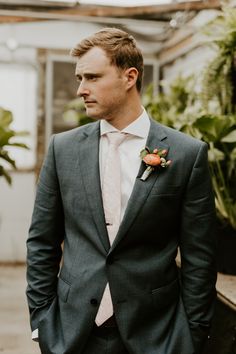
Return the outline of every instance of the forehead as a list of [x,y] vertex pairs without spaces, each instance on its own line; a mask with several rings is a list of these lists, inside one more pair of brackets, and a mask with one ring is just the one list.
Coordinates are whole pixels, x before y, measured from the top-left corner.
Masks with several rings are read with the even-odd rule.
[[105,51],[102,49],[98,47],[93,47],[87,52],[83,55],[77,59],[77,61],[75,73],[76,75],[85,73],[86,72],[91,72],[103,70],[108,67],[111,66],[110,61]]

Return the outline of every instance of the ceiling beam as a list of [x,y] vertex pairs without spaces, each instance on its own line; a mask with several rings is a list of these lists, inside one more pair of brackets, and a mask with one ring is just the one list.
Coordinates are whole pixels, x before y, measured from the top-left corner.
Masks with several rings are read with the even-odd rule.
[[169,22],[175,11],[181,11],[187,13],[204,9],[216,9],[220,8],[220,0],[197,1],[180,3],[174,3],[162,5],[129,7],[128,8],[107,6],[77,5],[72,8],[43,9],[42,7],[36,10],[36,6],[27,6],[22,7],[18,6],[8,6],[3,8],[1,5],[4,1],[0,0],[0,23],[9,23],[30,22],[50,20],[76,21],[101,24],[103,25],[124,26],[136,32],[135,28],[153,28],[153,34],[148,36],[144,33],[145,40],[152,42],[155,41],[163,41],[168,37],[167,33],[170,29]]
[[34,5],[23,6],[9,5],[9,2],[0,3],[0,16],[5,16],[37,19],[42,19],[42,17],[50,19],[56,19],[60,17],[59,15],[65,16],[69,15],[71,20],[83,17],[87,18],[87,19],[91,17],[90,21],[97,17],[128,18],[153,18],[157,15],[163,15],[167,13],[173,13],[179,11],[199,11],[203,9],[216,9],[221,8],[221,4],[220,0],[210,0],[204,1],[197,0],[199,1],[183,2],[175,2],[173,3],[148,6],[122,7],[108,6],[77,5],[71,8],[55,9],[51,10],[47,9],[46,11],[41,8]]
[[37,0],[37,2],[36,2],[32,0],[0,0],[0,6],[9,6],[20,7],[24,7],[28,6],[37,8],[38,7],[50,7],[55,8],[62,7],[66,8],[75,6],[77,2],[78,1],[70,1],[72,2],[64,1],[52,1],[48,0],[48,1],[41,0]]
[[198,1],[174,2],[167,4],[154,5],[144,6],[126,7],[112,6],[100,6],[78,5],[73,8],[66,9],[62,12],[73,13],[88,16],[99,16],[128,17],[132,17],[139,16],[143,17],[147,15],[155,15],[168,13],[172,12],[183,11],[199,11],[205,9],[216,9],[221,8],[221,0],[205,0],[207,1],[196,0]]
[[17,20],[21,19],[32,20],[57,20],[72,21],[91,22],[105,24],[129,25],[140,26],[147,26],[155,28],[159,28],[166,25],[166,21],[159,21],[139,19],[114,17],[92,16],[81,15],[80,13],[69,13],[65,11],[61,12],[55,12],[49,11],[43,12],[39,12],[24,10],[18,11],[20,10],[0,10],[0,19],[6,17],[12,21],[14,17]]

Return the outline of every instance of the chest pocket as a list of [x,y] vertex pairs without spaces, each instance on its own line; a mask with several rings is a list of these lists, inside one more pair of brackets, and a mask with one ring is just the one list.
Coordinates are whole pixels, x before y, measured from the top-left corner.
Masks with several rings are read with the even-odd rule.
[[151,191],[150,196],[170,196],[179,195],[181,192],[181,187],[177,185],[167,185],[161,186],[163,185],[158,185],[158,182],[154,185]]

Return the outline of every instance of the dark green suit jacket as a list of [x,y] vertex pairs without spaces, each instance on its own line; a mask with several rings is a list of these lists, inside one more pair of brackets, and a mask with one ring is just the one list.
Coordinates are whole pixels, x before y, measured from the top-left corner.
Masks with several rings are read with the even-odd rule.
[[[216,276],[215,257],[216,239],[214,231],[215,213],[214,200],[208,168],[206,144],[169,128],[163,126],[151,120],[151,126],[147,144],[150,149],[159,148],[168,148],[168,158],[173,162],[168,168],[155,170],[145,182],[139,179],[146,166],[142,162],[126,211],[114,243],[110,249],[105,223],[100,184],[99,169],[99,121],[70,131],[53,136],[40,176],[30,232],[27,244],[28,249],[27,294],[31,317],[31,329],[39,328],[39,344],[43,354],[81,354],[91,332],[106,283],[109,281],[115,314],[122,339],[130,354],[200,354],[208,334],[214,305]],[[178,246],[180,248],[182,265],[179,273],[175,260]],[[62,252],[61,245],[64,240]]]

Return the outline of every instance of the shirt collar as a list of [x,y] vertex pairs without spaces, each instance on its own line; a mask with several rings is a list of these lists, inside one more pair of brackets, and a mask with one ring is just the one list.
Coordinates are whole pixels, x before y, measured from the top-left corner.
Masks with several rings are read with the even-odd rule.
[[[126,133],[142,138],[147,138],[149,132],[150,126],[150,120],[148,115],[145,109],[143,107],[143,110],[140,116],[134,121],[121,131],[124,133]],[[119,131],[117,129],[104,119],[103,118],[100,122],[100,135],[102,136],[109,132],[115,131]]]

